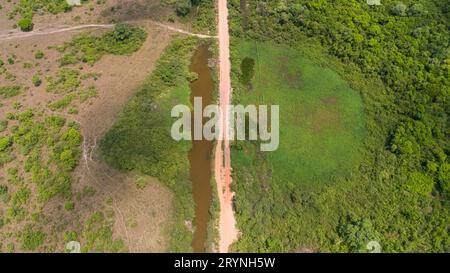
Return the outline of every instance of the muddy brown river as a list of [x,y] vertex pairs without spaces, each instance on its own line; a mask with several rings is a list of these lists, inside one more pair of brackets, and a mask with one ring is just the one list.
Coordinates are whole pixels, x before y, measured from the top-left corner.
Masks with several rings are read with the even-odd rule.
[[[190,178],[192,182],[193,196],[195,204],[195,216],[194,221],[195,231],[192,245],[194,253],[205,252],[205,244],[207,236],[207,229],[209,217],[209,210],[211,203],[211,178],[212,174],[211,165],[211,158],[213,147],[212,141],[202,140],[200,141],[192,140],[192,148],[188,155],[190,164]],[[208,66],[208,60],[213,56],[207,45],[203,45],[198,48],[191,61],[189,70],[198,74],[198,79],[190,84],[191,94],[191,103],[194,104],[194,97],[202,97],[203,103],[203,108],[212,103],[214,84],[211,74],[211,70]],[[195,119],[192,116],[192,121]],[[204,119],[203,123],[207,122]]]

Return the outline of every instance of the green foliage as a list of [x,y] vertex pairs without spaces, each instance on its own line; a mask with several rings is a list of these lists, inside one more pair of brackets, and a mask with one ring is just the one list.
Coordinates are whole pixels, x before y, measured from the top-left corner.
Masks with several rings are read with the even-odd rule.
[[70,64],[74,64],[78,63],[77,57],[73,54],[71,53],[67,53],[69,54],[65,54],[62,59],[59,60],[61,66],[69,65]]
[[197,40],[192,38],[174,40],[165,50],[158,61],[153,72],[144,85],[128,103],[111,129],[100,142],[99,153],[102,159],[112,166],[121,170],[135,170],[147,175],[156,177],[170,187],[175,192],[175,205],[177,212],[174,218],[174,224],[171,228],[171,246],[173,251],[189,251],[191,247],[192,233],[186,228],[184,221],[193,217],[193,204],[191,192],[191,184],[189,180],[187,152],[190,148],[190,144],[175,142],[170,135],[170,130],[173,121],[170,115],[173,105],[180,103],[189,104],[189,84],[187,80],[189,60],[198,44]]
[[60,61],[60,65],[74,64],[80,61],[92,64],[99,60],[102,56],[106,54],[123,55],[130,54],[138,50],[142,45],[146,39],[147,35],[143,29],[120,23],[115,26],[114,30],[109,31],[98,37],[85,34],[81,34],[73,38],[71,41],[64,44],[61,51],[69,51]]
[[8,98],[13,97],[18,95],[22,92],[23,88],[20,86],[4,86],[0,87],[0,97],[4,98]]
[[213,0],[203,0],[199,1],[194,1],[200,3],[193,3],[199,6],[194,9],[195,13],[194,20],[192,24],[195,31],[202,33],[202,32],[212,34],[216,32],[216,8],[215,6],[217,1]]
[[[57,195],[64,197],[70,196],[72,179],[70,173],[77,164],[81,155],[80,142],[81,144],[81,137],[78,127],[74,124],[70,124],[64,129],[65,118],[57,116],[47,116],[42,120],[30,109],[16,115],[15,118],[19,121],[18,125],[12,132],[12,138],[22,154],[26,157],[23,168],[25,172],[31,172],[31,181],[36,185],[37,191],[37,199],[42,202],[46,202],[51,198]],[[45,161],[40,157],[44,147],[48,153],[48,161]]]
[[433,179],[420,172],[414,172],[409,175],[409,176],[408,180],[406,184],[406,188],[410,191],[414,193],[426,196],[430,195],[434,187],[434,183]]
[[82,247],[82,252],[124,252],[124,245],[123,241],[113,238],[112,229],[112,223],[106,219],[102,212],[95,212],[85,222],[83,230],[82,235],[85,241]]
[[438,174],[439,184],[441,189],[444,194],[448,197],[450,197],[450,164],[448,163],[444,163],[440,166],[439,171],[439,176]]
[[39,248],[43,243],[46,236],[41,230],[34,230],[31,225],[26,225],[23,231],[22,232],[22,248],[25,250],[33,251]]
[[67,107],[72,102],[75,97],[75,94],[71,94],[67,95],[63,98],[57,101],[51,103],[47,106],[53,111],[63,109]]
[[143,189],[147,186],[148,182],[149,181],[147,181],[143,178],[141,177],[137,179],[135,183],[137,188],[139,189]]
[[23,32],[24,31],[31,31],[33,28],[33,24],[31,20],[32,19],[27,18],[23,18],[19,20],[17,24]]
[[75,206],[74,202],[67,202],[64,204],[64,208],[68,211],[70,211],[74,210]]
[[7,203],[9,201],[10,197],[8,193],[8,186],[6,185],[0,184],[0,201],[5,202],[3,203]]
[[[361,161],[355,162],[348,176],[338,172],[330,172],[328,186],[311,185],[293,186],[304,181],[300,176],[284,179],[281,185],[274,179],[285,169],[266,162],[288,162],[281,156],[267,155],[267,159],[244,144],[240,147],[250,160],[237,162],[233,154],[233,176],[235,180],[237,222],[242,235],[234,248],[239,251],[294,251],[300,246],[308,246],[319,251],[357,251],[341,241],[340,222],[350,213],[358,219],[370,219],[373,227],[379,233],[383,252],[447,252],[450,239],[448,234],[449,208],[445,187],[441,187],[440,169],[448,163],[448,109],[446,101],[450,90],[448,43],[450,36],[447,26],[448,10],[442,1],[408,1],[403,5],[396,1],[383,1],[382,7],[369,7],[365,1],[281,1],[229,0],[231,31],[234,37],[275,42],[318,60],[338,71],[363,96],[366,133],[359,153]],[[270,83],[278,77],[290,78],[293,68],[284,74],[274,69],[261,74],[262,80]],[[305,101],[289,109],[289,113],[299,113],[291,122],[298,120],[303,125],[307,116],[300,114],[309,101]],[[238,101],[254,94],[242,92],[236,81],[233,98]],[[281,103],[272,89],[261,96],[276,104]],[[299,169],[311,163],[310,157],[297,157]],[[296,90],[298,93],[308,75],[301,74]],[[258,50],[256,61],[265,59]],[[306,137],[303,131],[295,136],[300,139]],[[240,64],[233,56],[234,68]],[[344,150],[353,144],[341,144]],[[313,159],[319,158],[323,154],[318,152]],[[238,71],[232,70],[236,80]],[[296,99],[304,92],[295,94]],[[252,236],[256,233],[269,235]],[[282,134],[291,135],[283,129]],[[276,200],[285,200],[281,205]],[[260,68],[256,65],[256,76]],[[291,145],[291,151],[298,146]],[[280,64],[272,62],[275,67]]]
[[397,16],[406,16],[407,6],[401,2],[400,2],[396,4],[391,10],[392,15]]
[[192,9],[192,4],[191,0],[178,0],[176,4],[176,11],[177,15],[185,17],[183,16],[185,16],[189,14],[191,7]]
[[368,252],[367,245],[370,241],[375,241],[381,244],[380,240],[380,236],[373,226],[371,222],[367,219],[354,219],[350,218],[343,224],[338,227],[338,233],[347,249],[346,250],[350,252]]
[[28,201],[30,196],[30,191],[29,189],[25,187],[21,187],[19,190],[14,193],[12,197],[12,201],[15,206],[25,205]]
[[64,234],[64,242],[76,241],[78,240],[78,236],[77,232],[73,231],[66,231]]
[[46,90],[49,92],[56,93],[65,93],[75,91],[77,87],[81,84],[80,75],[80,74],[77,70],[67,69],[69,68],[64,68],[59,71],[56,79],[52,77],[48,77],[47,79],[48,83]]
[[31,21],[31,20],[36,12],[49,12],[55,14],[70,11],[71,9],[66,0],[20,0],[14,8],[13,14],[17,13],[21,15],[22,17],[27,19]]
[[253,77],[255,72],[254,69],[255,62],[254,59],[246,57],[242,60],[240,68],[241,68],[240,82],[244,85],[248,85]]
[[8,125],[8,121],[6,120],[0,120],[0,132],[2,132],[6,130]]
[[12,145],[12,141],[11,137],[6,136],[2,136],[1,138],[0,136],[0,151],[2,151],[2,152],[6,150]]
[[33,85],[36,87],[40,86],[42,83],[42,81],[39,75],[38,74],[34,74],[36,75],[33,75],[32,80]]
[[44,55],[43,51],[39,50],[37,50],[34,56],[35,56],[35,59],[40,59],[44,58],[45,55]]
[[98,92],[95,86],[89,86],[88,88],[84,90],[79,92],[79,99],[81,103],[82,103],[88,100],[89,99],[97,96]]

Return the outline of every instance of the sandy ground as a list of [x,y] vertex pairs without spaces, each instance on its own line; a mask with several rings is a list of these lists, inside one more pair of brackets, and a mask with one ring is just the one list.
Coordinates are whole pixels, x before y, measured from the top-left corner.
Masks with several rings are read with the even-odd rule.
[[234,195],[230,188],[232,183],[231,172],[230,146],[229,143],[229,120],[228,107],[231,101],[231,68],[229,46],[228,11],[226,0],[218,0],[219,20],[219,27],[218,25],[220,71],[219,80],[220,108],[222,112],[220,124],[222,124],[220,132],[223,137],[223,141],[218,139],[215,152],[215,177],[217,186],[220,205],[219,226],[219,252],[228,252],[231,244],[237,239],[238,233],[232,204]]

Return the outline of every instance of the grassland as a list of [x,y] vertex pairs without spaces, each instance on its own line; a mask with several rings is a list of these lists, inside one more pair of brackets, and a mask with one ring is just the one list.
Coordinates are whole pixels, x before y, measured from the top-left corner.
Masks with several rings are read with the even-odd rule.
[[[308,217],[322,219],[316,215],[299,215],[291,206],[302,199],[294,194],[302,192],[303,197],[307,192],[333,185],[331,176],[347,176],[359,159],[358,153],[364,133],[364,116],[361,97],[337,73],[293,49],[268,43],[262,43],[239,41],[233,47],[232,59],[235,68],[240,67],[241,71],[234,70],[233,77],[235,88],[234,103],[246,104],[268,105],[277,104],[280,108],[280,145],[278,150],[267,153],[259,152],[259,144],[255,142],[236,142],[232,148],[233,175],[236,182],[236,211],[239,227],[244,233],[236,246],[238,250],[249,251],[288,251],[294,248],[285,236],[295,237],[295,241],[307,241],[314,228],[324,228],[308,223]],[[247,232],[252,229],[261,229],[265,232]],[[253,63],[247,60],[254,60],[253,68],[245,63]],[[267,216],[263,210],[271,212]],[[256,240],[254,236],[263,237]]]
[[[241,58],[247,57],[255,60],[255,70],[254,81],[237,94],[237,100],[244,105],[253,104],[278,104],[280,108],[280,146],[277,151],[267,154],[267,159],[274,171],[272,178],[277,184],[287,180],[295,184],[320,183],[327,181],[330,175],[344,175],[357,159],[357,153],[363,133],[363,121],[362,102],[359,94],[351,89],[348,83],[341,79],[338,74],[327,68],[316,64],[312,61],[300,55],[294,50],[268,44],[245,42],[239,45],[239,54]],[[233,160],[238,165],[245,166],[252,163],[251,159],[242,154],[237,153]]]

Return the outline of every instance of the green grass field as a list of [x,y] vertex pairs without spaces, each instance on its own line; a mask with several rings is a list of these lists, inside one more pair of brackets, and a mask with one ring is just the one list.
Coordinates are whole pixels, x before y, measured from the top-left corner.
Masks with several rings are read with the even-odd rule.
[[[252,104],[278,104],[280,109],[280,145],[277,151],[266,153],[267,161],[273,172],[271,178],[274,183],[291,183],[300,184],[323,183],[329,181],[330,175],[345,175],[358,159],[358,150],[364,133],[362,103],[360,96],[336,73],[329,69],[316,64],[311,60],[300,55],[294,50],[268,44],[258,44],[244,41],[239,47],[239,59],[250,58],[255,59],[254,78],[250,87],[244,87],[238,91],[236,100],[245,105]],[[254,162],[250,156],[244,152],[238,152],[233,152],[233,161],[235,165],[246,166]]]
[[[299,243],[305,244],[308,248],[317,249],[327,234],[332,234],[341,214],[329,208],[329,205],[336,208],[341,197],[333,188],[336,176],[341,178],[350,174],[360,160],[359,151],[364,134],[364,115],[361,97],[357,91],[353,90],[337,73],[290,48],[265,43],[239,42],[233,48],[233,58],[234,103],[246,104],[278,104],[280,111],[280,142],[279,149],[273,152],[260,152],[258,142],[235,142],[232,151],[234,186],[236,193],[236,212],[239,229],[244,233],[234,248],[238,251],[292,251],[302,247]],[[248,84],[243,84],[241,75],[250,73],[247,71],[236,71],[236,67],[247,69],[239,64],[246,58],[255,59],[253,80]],[[339,190],[346,187],[342,183],[337,186]],[[322,191],[331,188],[331,194]],[[356,195],[353,201],[359,200]]]

